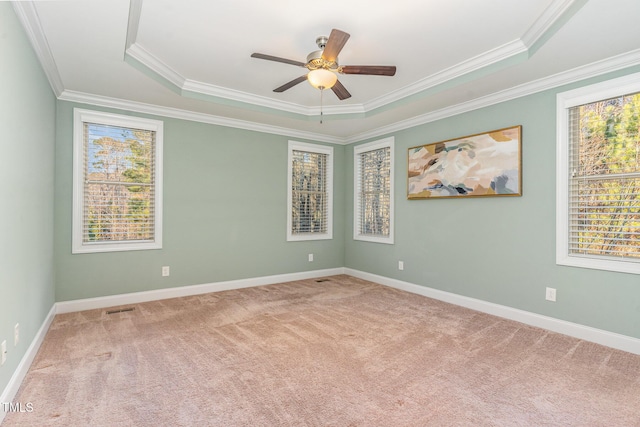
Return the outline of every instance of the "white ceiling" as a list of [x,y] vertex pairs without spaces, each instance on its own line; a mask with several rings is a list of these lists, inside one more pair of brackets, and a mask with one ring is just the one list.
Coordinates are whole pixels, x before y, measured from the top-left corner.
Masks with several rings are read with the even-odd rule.
[[[288,0],[187,0],[93,0],[20,2],[13,3],[58,97],[64,99],[340,143],[355,141],[430,120],[628,66],[640,64],[640,0],[396,0],[392,1],[366,0],[308,2]],[[340,102],[330,90],[322,94],[324,121],[320,124],[320,92],[304,82],[280,94],[271,90],[306,73],[306,68],[249,57],[254,52],[305,62],[307,54],[317,49],[315,39],[322,34],[328,36],[333,27],[352,34],[339,56],[340,65],[397,65],[396,76],[340,75],[340,80],[353,96]]]

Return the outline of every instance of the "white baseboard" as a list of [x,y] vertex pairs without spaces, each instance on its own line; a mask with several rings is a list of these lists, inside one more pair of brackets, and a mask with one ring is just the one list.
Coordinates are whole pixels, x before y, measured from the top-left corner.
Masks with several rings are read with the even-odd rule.
[[335,268],[331,269],[318,270],[220,282],[148,291],[102,297],[68,301],[55,303],[56,313],[65,313],[124,305],[236,289],[342,274],[348,274],[365,280],[479,311],[588,341],[640,355],[640,339],[550,317],[473,298],[410,283],[349,268]]
[[558,319],[493,303],[452,293],[410,283],[348,268],[344,268],[344,273],[356,277],[383,285],[406,291],[489,314],[545,329],[628,352],[640,355],[640,339]]
[[345,268],[328,269],[268,276],[187,286],[108,296],[60,302],[56,303],[56,313],[59,314],[124,305],[173,298],[196,295],[214,292],[266,285],[333,275],[344,274]]
[[[54,304],[44,320],[41,326],[13,374],[4,390],[0,396],[0,403],[8,403],[13,401],[34,359],[56,314],[56,308]],[[0,424],[1,424],[7,412],[0,408]],[[25,404],[28,402],[21,402]]]

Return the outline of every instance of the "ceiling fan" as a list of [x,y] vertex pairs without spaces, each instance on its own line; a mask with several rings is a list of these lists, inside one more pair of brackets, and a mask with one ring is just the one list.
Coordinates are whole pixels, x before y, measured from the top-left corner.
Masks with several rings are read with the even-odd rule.
[[338,29],[332,29],[329,37],[321,36],[315,40],[320,49],[309,54],[306,63],[259,53],[253,53],[250,57],[279,62],[307,68],[309,72],[275,89],[274,92],[283,92],[307,79],[312,86],[322,90],[330,88],[341,101],[352,96],[337,78],[337,73],[344,74],[376,75],[385,76],[395,76],[396,66],[367,66],[351,65],[339,66],[338,61],[338,55],[351,35]]

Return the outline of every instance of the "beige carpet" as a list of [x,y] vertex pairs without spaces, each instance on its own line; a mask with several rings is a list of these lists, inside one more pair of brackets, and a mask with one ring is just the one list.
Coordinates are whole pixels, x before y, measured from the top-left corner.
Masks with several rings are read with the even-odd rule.
[[57,315],[15,401],[34,405],[31,413],[9,413],[2,426],[442,426],[640,426],[640,356],[619,351],[346,276],[336,276],[327,281],[308,280],[134,305],[135,311],[107,314],[105,309]]

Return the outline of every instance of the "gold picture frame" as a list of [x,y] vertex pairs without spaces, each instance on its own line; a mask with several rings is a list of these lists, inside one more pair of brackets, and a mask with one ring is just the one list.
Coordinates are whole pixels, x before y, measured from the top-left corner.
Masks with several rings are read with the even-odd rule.
[[408,153],[407,199],[417,199],[504,196],[522,196],[522,125],[507,128],[409,148]]

